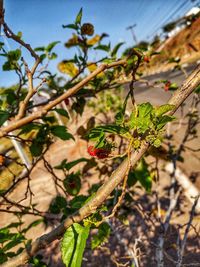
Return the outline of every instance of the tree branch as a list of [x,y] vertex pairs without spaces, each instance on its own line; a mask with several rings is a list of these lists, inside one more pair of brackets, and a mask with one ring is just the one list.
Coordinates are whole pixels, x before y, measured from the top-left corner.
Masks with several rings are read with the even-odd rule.
[[[88,202],[78,211],[64,220],[59,226],[54,229],[49,233],[42,236],[38,238],[25,250],[20,254],[1,265],[3,267],[10,267],[22,265],[27,262],[29,258],[37,253],[41,249],[46,247],[53,241],[61,238],[65,230],[69,227],[75,222],[81,222],[85,218],[95,212],[97,208],[103,204],[110,194],[120,183],[124,178],[126,174],[129,162],[127,157],[112,174],[110,178],[102,185],[96,193],[94,197]],[[170,114],[172,115],[185,100],[196,88],[200,83],[200,64],[185,81],[179,90],[176,91],[176,92],[169,101],[170,104],[174,105],[174,109]],[[132,153],[130,160],[131,166],[135,166],[140,159],[141,159],[149,147],[148,143],[144,142],[139,150]],[[80,83],[86,83],[95,72],[94,72]],[[106,68],[107,65],[101,65],[99,72]],[[72,90],[76,91],[81,87],[79,82],[79,86]],[[62,101],[68,92],[61,96],[62,100],[58,102]]]
[[35,112],[28,116],[18,120],[14,121],[11,122],[8,126],[2,127],[0,129],[0,138],[5,136],[10,132],[14,130],[18,129],[22,126],[26,125],[26,124],[31,122],[36,119],[38,119],[47,114],[49,110],[50,110],[54,107],[60,103],[65,99],[75,94],[76,93],[85,85],[92,79],[100,73],[105,70],[111,68],[121,65],[126,65],[126,60],[118,60],[118,61],[108,64],[103,64],[98,67],[95,71],[90,74],[77,84],[68,90],[63,94],[61,96],[50,102],[41,108],[41,110]]

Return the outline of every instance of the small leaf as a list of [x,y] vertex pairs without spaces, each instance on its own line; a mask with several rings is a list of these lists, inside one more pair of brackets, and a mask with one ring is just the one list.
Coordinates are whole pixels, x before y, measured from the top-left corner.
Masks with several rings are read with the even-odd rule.
[[155,109],[155,115],[158,117],[166,113],[174,108],[174,105],[166,104],[167,105],[162,105],[159,107]]
[[7,121],[10,115],[9,114],[7,111],[0,110],[0,125],[1,127],[4,123],[5,122]]
[[20,30],[17,34],[17,35],[21,40],[22,34],[22,32]]
[[52,126],[50,129],[51,133],[56,136],[62,139],[63,140],[67,140],[71,139],[75,140],[72,134],[71,134],[67,132],[67,128],[64,126],[58,125],[56,126]]
[[90,139],[90,134],[95,134],[95,133],[100,135],[101,132],[107,133],[111,133],[120,134],[122,135],[128,132],[128,129],[124,127],[118,125],[114,125],[114,124],[112,125],[98,126],[94,128],[90,131],[88,136],[89,136]]
[[72,161],[73,162],[69,162],[65,164],[65,169],[68,170],[69,170],[73,167],[79,163],[83,162],[87,162],[89,160],[85,158],[80,158],[80,159]]
[[59,41],[55,41],[51,43],[46,47],[46,51],[48,52],[51,52],[54,47],[59,43],[61,42]]
[[30,147],[30,151],[32,155],[32,156],[37,157],[41,155],[43,151],[43,149],[44,143],[41,142],[36,139],[35,138],[32,142],[31,146]]
[[88,44],[86,45],[92,46],[99,42],[101,38],[101,36],[97,35],[96,35],[90,39],[87,39],[86,43]]
[[66,25],[62,25],[63,28],[68,28],[76,30],[78,29],[78,26],[75,24],[68,24]]
[[68,113],[65,109],[56,108],[52,110],[63,116],[67,118],[69,118],[69,114]]
[[76,17],[75,24],[81,24],[82,14],[82,7]]
[[73,33],[72,37],[65,43],[65,47],[69,48],[75,46],[79,45],[80,39],[79,41],[78,35],[77,35]]
[[34,49],[36,52],[39,51],[44,52],[45,51],[45,47],[44,46],[42,47],[38,47]]
[[53,124],[55,121],[56,123],[56,118],[53,116],[45,116],[41,118],[43,121],[48,123]]
[[98,247],[103,243],[106,242],[110,234],[111,230],[111,229],[108,223],[105,222],[103,223],[99,226],[98,233],[92,237],[91,245],[92,249],[94,249]]
[[169,89],[170,90],[174,90],[178,89],[178,87],[177,83],[173,82],[175,83],[171,83]]
[[72,209],[78,209],[82,207],[85,203],[87,201],[88,197],[83,195],[77,195],[79,196],[75,196],[70,202],[70,205]]
[[19,49],[15,49],[17,50],[12,50],[7,53],[8,60],[13,61],[18,61],[20,59],[21,55],[21,50]]
[[67,202],[65,198],[62,196],[58,196],[60,195],[56,196],[55,200],[54,198],[50,205],[49,209],[51,213],[55,214],[59,214],[62,210],[63,214],[64,212],[65,211],[67,206]]
[[84,250],[86,245],[86,241],[89,235],[89,230],[90,230],[89,226],[85,227],[84,227],[79,224],[75,223],[70,227],[69,227],[65,233],[62,241],[61,246],[62,259],[66,267],[81,267],[82,259]]
[[100,50],[108,52],[110,51],[110,43],[107,45],[101,45],[101,44],[95,47],[94,49],[96,50]]
[[138,107],[139,117],[144,117],[149,116],[152,110],[153,110],[153,106],[148,102],[146,103],[140,104]]
[[20,131],[19,135],[31,132],[33,130],[39,129],[40,127],[41,126],[34,123],[29,123],[29,124],[22,126],[22,130]]
[[78,72],[78,68],[71,62],[65,61],[63,61],[59,63],[58,66],[59,71],[63,73],[67,74],[71,77],[74,77]]
[[16,69],[17,63],[15,62],[7,61],[3,64],[2,69],[3,71],[7,71],[14,70]]
[[116,124],[118,125],[122,125],[124,121],[124,115],[122,111],[121,111],[117,113],[115,117]]
[[200,92],[200,85],[198,86],[197,87],[194,92],[197,94],[199,94]]
[[149,171],[148,170],[148,166],[144,159],[142,159],[138,164],[134,171],[131,171],[129,175],[130,175],[129,180],[130,183],[132,179],[133,180],[133,184],[135,184],[135,181],[138,180],[143,187],[144,187],[147,192],[149,192],[151,191],[152,183],[152,178]]
[[165,115],[160,118],[159,119],[159,120],[156,125],[156,129],[159,130],[163,128],[167,123],[174,120],[176,118],[173,116],[169,116]]
[[117,44],[113,49],[111,53],[111,57],[116,57],[116,55],[119,49],[124,43],[125,42],[121,42]]

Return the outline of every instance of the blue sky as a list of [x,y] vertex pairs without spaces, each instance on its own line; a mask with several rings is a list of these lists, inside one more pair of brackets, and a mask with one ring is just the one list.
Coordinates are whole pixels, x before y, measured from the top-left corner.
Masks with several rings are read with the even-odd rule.
[[[133,43],[131,32],[126,30],[127,27],[136,23],[135,31],[138,41],[143,40],[151,40],[156,33],[156,30],[159,35],[161,26],[166,23],[183,15],[193,6],[200,1],[182,0],[106,0],[19,0],[4,0],[5,10],[5,19],[7,23],[14,32],[23,31],[23,39],[34,47],[45,45],[53,41],[61,41],[55,50],[59,55],[58,59],[51,63],[50,69],[55,71],[58,62],[62,59],[66,59],[70,57],[69,51],[64,48],[63,43],[67,41],[71,35],[70,29],[63,29],[61,24],[67,24],[72,23],[81,7],[83,7],[83,22],[91,22],[95,27],[95,32],[98,34],[105,32],[109,34],[109,39],[113,46],[118,42],[125,42],[124,48],[132,45]],[[15,75],[6,72],[2,72],[1,67],[3,61],[0,56],[0,86],[12,85],[15,81]],[[7,49],[15,49],[15,44],[10,40],[8,40]],[[30,64],[32,60],[27,53],[24,54],[26,59]],[[4,41],[2,37],[0,41]]]

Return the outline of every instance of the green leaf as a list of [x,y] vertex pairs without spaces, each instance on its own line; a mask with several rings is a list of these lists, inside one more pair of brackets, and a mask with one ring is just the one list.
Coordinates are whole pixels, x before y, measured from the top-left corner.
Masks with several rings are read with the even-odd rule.
[[92,129],[89,134],[89,139],[91,139],[90,136],[91,138],[94,134],[98,134],[101,135],[101,132],[107,133],[111,133],[120,134],[122,135],[128,132],[128,129],[124,127],[118,125],[114,125],[114,124],[112,125],[98,126]]
[[62,139],[63,140],[67,140],[71,139],[75,140],[72,134],[71,134],[67,132],[67,128],[64,126],[58,125],[56,126],[52,126],[50,129],[51,133],[56,136]]
[[178,87],[177,83],[173,82],[175,83],[171,83],[169,89],[170,90],[174,90],[178,89]]
[[39,141],[36,139],[35,138],[32,142],[31,146],[30,147],[30,151],[32,155],[32,156],[37,157],[41,155],[43,151],[43,149],[44,143]]
[[48,56],[45,54],[41,54],[40,56],[40,60],[41,62]]
[[45,116],[41,118],[43,121],[48,123],[53,124],[55,121],[56,123],[56,118],[53,116]]
[[82,14],[82,7],[76,17],[75,24],[81,24]]
[[132,129],[137,126],[137,122],[136,113],[134,110],[133,113],[132,111],[128,122],[128,126],[131,130]]
[[7,61],[3,64],[2,69],[3,71],[7,71],[14,70],[16,69],[17,63],[16,62],[8,61]]
[[63,196],[59,196],[59,194],[51,203],[49,208],[50,212],[54,214],[58,214],[62,211],[64,212],[67,206],[67,202],[65,198]]
[[125,42],[121,42],[117,44],[113,49],[111,53],[111,57],[116,57],[116,55],[119,49],[124,43]]
[[53,52],[54,53],[52,53],[49,55],[48,56],[49,59],[52,60],[57,58],[57,54]]
[[13,237],[14,235],[15,237],[15,233],[10,233],[9,229],[5,228],[1,229],[0,230],[0,243],[3,243],[12,239]]
[[58,169],[65,169],[69,171],[70,169],[76,165],[81,162],[88,162],[88,159],[84,158],[82,158],[66,163],[66,159],[64,164],[62,161],[61,165],[56,166],[53,168]]
[[130,117],[129,124],[128,122],[130,129],[131,129],[135,127],[137,128],[138,133],[144,133],[149,129],[152,124],[152,122],[151,115],[153,110],[153,106],[148,102],[146,103],[145,103],[138,105],[138,113],[137,118],[135,111],[133,111]]
[[0,110],[0,125],[1,127],[4,123],[5,122],[7,121],[10,115],[9,114],[7,111]]
[[18,233],[16,233],[12,238],[12,240],[6,244],[3,248],[4,251],[6,251],[16,246],[20,243],[22,243],[25,239],[25,238],[22,234]]
[[9,105],[13,105],[16,101],[17,97],[15,93],[11,90],[6,90],[5,95],[6,93],[6,98],[7,102]]
[[95,146],[97,148],[105,147],[106,141],[105,135],[104,132],[101,132],[101,133],[98,139],[96,140],[97,142]]
[[77,195],[79,196],[75,196],[70,202],[70,205],[72,209],[78,209],[82,207],[85,203],[87,201],[88,197],[83,195]]
[[22,32],[20,30],[17,34],[17,35],[21,40],[22,36]]
[[174,108],[174,105],[173,105],[168,104],[164,105],[159,106],[161,107],[155,108],[155,114],[157,117],[161,116]]
[[99,45],[94,48],[96,50],[100,50],[108,52],[110,51],[110,43],[107,45]]
[[45,47],[44,46],[42,47],[38,47],[34,49],[37,53],[37,51],[44,52],[45,51]]
[[43,257],[40,255],[39,255],[32,257],[29,261],[30,264],[31,262],[31,266],[34,267],[48,267],[42,260]]
[[76,30],[78,29],[78,26],[75,24],[70,24],[66,25],[62,25],[63,28],[68,28]]
[[46,47],[46,51],[48,52],[51,52],[54,47],[59,43],[61,42],[59,41],[55,41],[51,43]]
[[197,94],[199,94],[200,92],[200,84],[195,90],[194,92]]
[[20,59],[21,55],[21,50],[19,49],[15,49],[17,50],[12,50],[7,53],[8,60],[11,61],[18,61]]
[[77,223],[75,223],[70,227],[69,227],[65,233],[62,241],[61,246],[62,259],[66,267],[81,267],[82,259],[84,250],[86,245],[86,241],[89,235],[90,226],[89,228],[89,226],[85,227],[84,227]]
[[174,120],[176,118],[173,116],[169,116],[165,115],[160,118],[159,119],[156,125],[156,129],[159,130],[163,128],[167,123]]
[[63,116],[67,118],[69,118],[69,116],[68,112],[64,109],[59,108],[56,108],[52,110]]
[[122,111],[120,111],[116,114],[115,119],[117,125],[122,125],[124,122],[124,115]]
[[20,136],[22,134],[31,132],[33,130],[39,129],[40,127],[41,126],[34,123],[29,123],[29,124],[22,126],[22,129],[19,134]]
[[138,107],[139,117],[143,117],[144,118],[148,116],[149,117],[153,109],[153,106],[148,102],[146,103],[140,104]]
[[131,171],[129,174],[129,183],[130,185],[134,185],[136,181],[139,181],[142,186],[144,187],[147,192],[149,192],[151,191],[152,183],[152,179],[149,171],[148,170],[148,166],[144,159],[141,159],[134,171]]
[[98,247],[103,243],[106,242],[110,234],[111,230],[111,229],[108,223],[105,222],[101,224],[98,229],[98,233],[92,237],[91,244],[92,249],[94,249]]

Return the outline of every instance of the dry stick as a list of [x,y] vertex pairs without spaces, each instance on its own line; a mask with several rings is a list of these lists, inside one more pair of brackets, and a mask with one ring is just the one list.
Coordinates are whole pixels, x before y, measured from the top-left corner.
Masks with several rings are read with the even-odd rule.
[[64,94],[52,101],[47,104],[40,110],[35,112],[28,116],[16,121],[13,121],[7,126],[0,128],[0,138],[5,136],[10,132],[19,128],[33,121],[34,120],[38,119],[47,114],[49,110],[50,110],[61,102],[68,97],[73,95],[76,93],[91,80],[100,73],[105,70],[111,68],[121,65],[126,65],[126,60],[118,60],[118,61],[108,64],[103,64],[101,65],[93,72],[77,84],[68,90]]
[[178,261],[176,267],[181,267],[183,259],[184,253],[185,248],[188,235],[191,224],[195,214],[195,208],[198,202],[200,195],[197,197],[196,197],[195,201],[192,207],[190,217],[188,222],[187,225],[184,235],[183,239],[181,243],[180,248],[178,251]]
[[[53,241],[57,239],[61,238],[66,229],[71,226],[75,222],[81,222],[85,218],[95,212],[97,208],[101,206],[111,193],[120,183],[124,178],[126,174],[129,161],[127,157],[112,174],[110,178],[102,185],[96,193],[94,197],[75,213],[67,218],[58,226],[49,233],[42,236],[38,238],[28,247],[20,254],[0,266],[5,267],[10,267],[22,265],[28,261],[30,257],[34,255],[41,249],[46,247]],[[169,112],[172,115],[184,101],[196,88],[200,83],[200,65],[199,64],[195,70],[192,73],[185,81],[179,90],[178,89],[169,101],[170,104],[174,105],[173,111]],[[135,166],[137,162],[141,159],[149,147],[148,143],[144,142],[140,149],[131,154],[130,162],[131,166]],[[101,68],[105,68],[104,64]],[[116,61],[114,64],[116,65]]]

